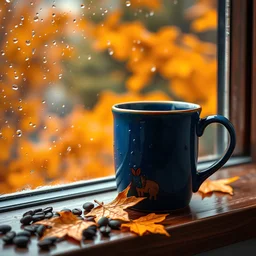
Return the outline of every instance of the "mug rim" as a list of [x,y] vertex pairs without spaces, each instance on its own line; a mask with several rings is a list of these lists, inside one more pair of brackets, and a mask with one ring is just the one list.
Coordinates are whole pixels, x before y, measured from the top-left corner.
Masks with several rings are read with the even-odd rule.
[[[143,114],[170,114],[187,113],[200,112],[202,109],[203,108],[199,105],[194,103],[179,101],[128,101],[130,102],[125,102],[117,103],[112,106],[112,111],[115,112],[124,113]],[[124,109],[117,107],[121,105],[132,104],[137,104],[140,103],[158,103],[162,104],[167,103],[173,103],[188,104],[193,105],[193,108],[189,109],[181,110],[144,110]]]

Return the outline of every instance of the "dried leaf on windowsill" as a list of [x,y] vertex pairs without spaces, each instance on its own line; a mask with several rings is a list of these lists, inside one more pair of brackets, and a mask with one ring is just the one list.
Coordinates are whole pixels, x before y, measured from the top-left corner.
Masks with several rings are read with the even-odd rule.
[[111,202],[107,204],[101,203],[96,200],[94,201],[100,205],[96,207],[87,214],[84,216],[94,216],[96,221],[97,222],[100,218],[104,216],[113,219],[117,219],[125,221],[130,221],[128,214],[124,209],[135,205],[141,201],[145,199],[145,197],[136,198],[135,196],[127,197],[128,192],[130,188],[130,184],[126,189],[119,193],[115,199]]
[[135,233],[141,236],[148,232],[156,234],[162,234],[167,236],[171,236],[170,235],[165,229],[164,226],[160,224],[155,224],[161,222],[165,219],[168,214],[159,214],[151,213],[147,215],[139,218],[135,220],[131,220],[129,223],[126,223],[122,224],[122,229],[129,229],[130,231]]
[[43,239],[49,237],[55,236],[60,238],[61,237],[67,236],[72,238],[78,241],[82,241],[82,231],[90,226],[95,225],[97,224],[93,222],[90,222],[78,219],[76,215],[75,214],[74,216],[72,212],[60,212],[59,211],[60,217],[58,217],[46,220],[35,222],[35,224],[41,224],[52,228],[46,230],[42,238]]
[[240,178],[237,176],[234,177],[226,179],[212,180],[206,179],[208,180],[204,181],[202,185],[200,186],[199,191],[200,192],[204,194],[210,193],[215,191],[218,192],[227,193],[231,195],[233,195],[233,188],[227,184],[233,183]]

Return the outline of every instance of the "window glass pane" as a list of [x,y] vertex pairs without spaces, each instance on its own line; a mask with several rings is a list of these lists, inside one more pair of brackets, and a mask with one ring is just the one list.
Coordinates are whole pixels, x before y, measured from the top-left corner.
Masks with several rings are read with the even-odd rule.
[[[113,162],[112,121],[111,106],[116,102],[142,100],[179,100],[201,104],[203,108],[202,116],[217,113],[217,63],[216,52],[217,4],[215,0],[133,0],[129,1],[119,0],[83,1],[63,0],[49,1],[2,0],[0,4],[0,65],[0,194],[35,188],[39,186],[69,183],[75,181],[97,178],[114,174]],[[200,142],[200,156],[215,155],[216,139],[215,127],[209,127]]]

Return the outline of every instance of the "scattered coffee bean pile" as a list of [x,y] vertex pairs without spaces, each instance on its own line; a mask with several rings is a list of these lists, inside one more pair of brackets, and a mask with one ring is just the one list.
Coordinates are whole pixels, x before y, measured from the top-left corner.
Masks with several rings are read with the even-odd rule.
[[[17,232],[13,231],[11,226],[7,225],[0,225],[0,235],[4,235],[2,237],[4,244],[13,244],[17,247],[22,248],[27,248],[29,243],[32,236],[35,236],[39,238],[43,236],[46,226],[33,223],[41,220],[48,219],[61,216],[58,212],[54,212],[52,207],[47,207],[43,209],[39,208],[34,210],[30,210],[24,213],[20,221],[22,230]],[[118,220],[113,220],[103,217],[98,220],[97,226],[91,226],[86,229],[82,231],[83,240],[93,239],[97,233],[98,228],[103,237],[109,237],[112,229],[118,230],[121,226],[122,222]],[[48,250],[52,248],[57,243],[64,240],[64,238],[53,237],[49,237],[42,240],[40,240],[37,244],[40,250]],[[82,210],[77,208],[73,209],[64,208],[60,211],[67,212],[71,212],[75,215],[80,219],[86,221],[95,221],[94,217],[82,217]],[[94,207],[94,204],[90,202],[86,202],[83,206],[84,212],[85,215],[91,211]]]

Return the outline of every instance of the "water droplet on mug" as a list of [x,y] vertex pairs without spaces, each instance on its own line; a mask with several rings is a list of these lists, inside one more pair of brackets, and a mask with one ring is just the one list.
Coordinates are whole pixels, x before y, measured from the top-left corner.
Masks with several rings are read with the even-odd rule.
[[131,129],[129,129],[128,132],[131,132]]
[[133,139],[133,143],[134,142],[137,140]]
[[135,154],[134,153],[134,151],[131,151],[131,155]]

